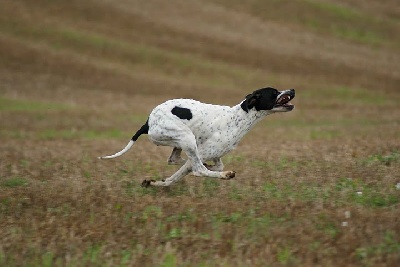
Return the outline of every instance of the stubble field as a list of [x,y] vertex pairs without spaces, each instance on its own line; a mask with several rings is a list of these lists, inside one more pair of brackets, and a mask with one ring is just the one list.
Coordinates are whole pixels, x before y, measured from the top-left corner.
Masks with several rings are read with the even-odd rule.
[[[0,2],[0,266],[397,266],[400,261],[400,37],[400,11],[396,1],[333,1],[236,1],[226,0],[122,1],[27,1]],[[153,107],[170,98],[192,98],[213,104],[236,105],[251,91],[267,86],[283,89],[296,88],[295,111],[266,117],[242,140],[237,149],[223,158],[226,169],[237,171],[236,179],[227,181],[190,176],[170,188],[140,188],[143,179],[162,179],[174,173],[178,167],[165,164],[172,148],[156,147],[143,135],[127,154],[114,160],[100,161],[96,157],[119,151],[146,120]]]

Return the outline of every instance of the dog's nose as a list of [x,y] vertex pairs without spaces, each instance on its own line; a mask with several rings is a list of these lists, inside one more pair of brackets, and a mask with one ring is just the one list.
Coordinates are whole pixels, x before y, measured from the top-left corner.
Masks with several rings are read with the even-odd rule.
[[290,89],[290,93],[292,96],[293,98],[295,95],[295,89]]

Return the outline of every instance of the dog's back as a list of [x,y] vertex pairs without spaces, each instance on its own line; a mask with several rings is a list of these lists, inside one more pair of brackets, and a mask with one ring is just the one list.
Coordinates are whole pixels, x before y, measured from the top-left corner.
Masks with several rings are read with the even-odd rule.
[[149,117],[149,125],[150,129],[156,125],[163,124],[178,123],[178,125],[182,123],[189,127],[192,131],[195,134],[202,129],[209,129],[213,126],[214,122],[220,122],[228,117],[230,113],[231,107],[227,106],[216,105],[203,103],[192,99],[172,99],[174,100],[169,100],[157,106],[151,113]]

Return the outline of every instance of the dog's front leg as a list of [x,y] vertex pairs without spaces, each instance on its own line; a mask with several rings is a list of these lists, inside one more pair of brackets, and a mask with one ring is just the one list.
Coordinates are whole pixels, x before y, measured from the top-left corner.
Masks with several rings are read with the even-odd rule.
[[197,151],[197,147],[192,147],[185,150],[184,150],[187,155],[189,158],[192,165],[192,171],[193,175],[198,176],[203,176],[217,178],[226,179],[226,180],[234,178],[236,173],[235,171],[223,171],[218,169],[223,167],[222,161],[217,161],[217,165],[216,171],[212,170],[210,170],[204,165],[199,156]]

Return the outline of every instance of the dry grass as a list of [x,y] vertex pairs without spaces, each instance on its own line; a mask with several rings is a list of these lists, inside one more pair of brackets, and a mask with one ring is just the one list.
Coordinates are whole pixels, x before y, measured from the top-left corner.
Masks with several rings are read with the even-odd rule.
[[[400,191],[395,187],[400,181],[400,110],[398,106],[400,77],[398,2],[389,0],[380,5],[373,0],[363,1],[245,1],[208,0],[204,1],[101,1],[44,1],[4,1],[0,3],[0,260],[0,266],[342,266],[396,266],[400,259]],[[140,188],[140,182],[146,178],[161,179],[172,174],[177,167],[165,165],[171,148],[157,147],[142,137],[128,155],[113,161],[98,161],[96,157],[119,149],[142,124],[154,106],[171,97],[189,97],[208,102],[235,105],[250,91],[266,85],[297,89],[296,108],[293,112],[268,117],[247,135],[236,150],[223,159],[227,169],[237,170],[237,179],[224,181],[188,176],[184,181],[169,188]]]

